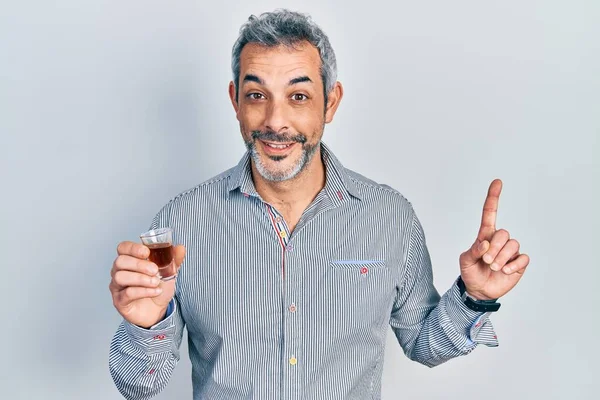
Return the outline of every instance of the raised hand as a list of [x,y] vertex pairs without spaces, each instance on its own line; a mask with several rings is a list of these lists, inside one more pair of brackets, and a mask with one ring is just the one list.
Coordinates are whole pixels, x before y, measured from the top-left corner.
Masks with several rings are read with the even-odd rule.
[[518,283],[530,261],[528,255],[519,253],[520,245],[518,241],[510,238],[509,232],[504,229],[496,230],[496,220],[498,209],[499,198],[502,188],[502,182],[497,178],[491,183],[484,205],[480,229],[476,240],[470,249],[461,254],[459,259],[462,278],[465,284],[468,294],[477,299],[482,300],[496,299],[506,294]]
[[[119,244],[117,248],[118,255],[114,262],[111,272],[111,281],[109,287],[113,300],[114,306],[124,319],[135,325],[145,328],[149,328],[162,320],[166,312],[169,303],[174,296],[176,278],[165,282],[158,279],[158,267],[147,259],[150,253],[149,248],[141,244],[126,241]],[[175,263],[179,268],[185,256],[185,248],[181,245],[173,247]]]

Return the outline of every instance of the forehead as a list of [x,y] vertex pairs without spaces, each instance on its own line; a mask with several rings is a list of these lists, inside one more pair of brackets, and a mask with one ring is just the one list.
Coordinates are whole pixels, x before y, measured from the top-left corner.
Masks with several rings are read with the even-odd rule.
[[244,46],[240,56],[240,77],[242,80],[245,74],[255,74],[265,78],[270,75],[282,75],[282,76],[303,74],[313,78],[313,83],[320,74],[321,61],[318,49],[314,46],[307,42],[300,42],[291,47],[283,45],[270,47],[255,43],[250,43]]

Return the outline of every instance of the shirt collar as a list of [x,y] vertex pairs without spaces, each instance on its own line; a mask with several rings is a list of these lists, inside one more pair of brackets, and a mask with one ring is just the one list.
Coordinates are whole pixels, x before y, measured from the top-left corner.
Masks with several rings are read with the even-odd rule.
[[[346,170],[326,144],[321,141],[321,156],[325,166],[326,180],[324,190],[334,203],[342,202],[351,196],[360,200],[361,198],[354,182],[347,173]],[[254,185],[251,172],[251,160],[250,151],[247,150],[230,176],[227,191],[228,196],[234,191],[238,189],[243,194],[247,196],[254,196],[259,197]]]

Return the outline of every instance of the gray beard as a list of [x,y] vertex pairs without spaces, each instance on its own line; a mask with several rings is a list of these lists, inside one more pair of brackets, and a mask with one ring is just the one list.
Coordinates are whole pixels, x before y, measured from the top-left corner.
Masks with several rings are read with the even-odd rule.
[[[281,182],[295,178],[309,164],[321,143],[320,141],[313,145],[301,144],[302,148],[302,155],[296,164],[288,170],[273,172],[268,170],[263,163],[260,154],[256,151],[255,141],[248,141],[246,145],[255,164],[257,170],[264,179],[273,182]],[[269,157],[274,161],[278,162],[287,157]]]

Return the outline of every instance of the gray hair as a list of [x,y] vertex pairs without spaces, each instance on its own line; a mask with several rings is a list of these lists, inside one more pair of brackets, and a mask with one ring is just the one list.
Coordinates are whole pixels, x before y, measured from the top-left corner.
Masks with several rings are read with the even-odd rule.
[[324,88],[325,99],[327,103],[327,95],[334,87],[337,77],[337,71],[336,58],[327,36],[316,23],[315,24],[309,15],[283,9],[278,9],[272,12],[263,13],[258,17],[252,14],[240,29],[239,36],[233,47],[232,54],[232,64],[233,80],[236,92],[236,102],[238,97],[240,73],[240,56],[244,46],[249,43],[257,43],[270,47],[281,45],[292,47],[302,41],[307,41],[313,45],[319,50],[321,62],[321,76]]

